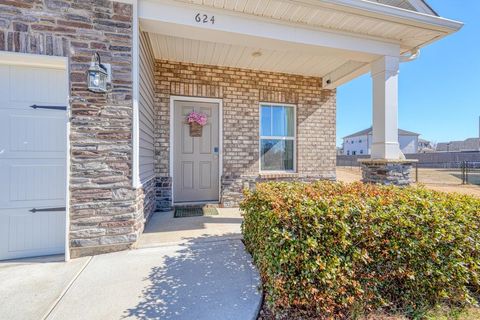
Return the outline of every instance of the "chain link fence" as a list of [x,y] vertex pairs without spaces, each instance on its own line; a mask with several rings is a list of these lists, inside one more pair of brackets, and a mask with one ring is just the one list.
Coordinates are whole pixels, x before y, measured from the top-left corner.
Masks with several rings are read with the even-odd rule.
[[471,184],[480,186],[480,162],[468,161],[462,161],[460,162],[445,162],[441,163],[437,162],[433,163],[423,162],[414,164],[415,176],[415,181],[419,183],[431,184],[460,185],[464,185]]

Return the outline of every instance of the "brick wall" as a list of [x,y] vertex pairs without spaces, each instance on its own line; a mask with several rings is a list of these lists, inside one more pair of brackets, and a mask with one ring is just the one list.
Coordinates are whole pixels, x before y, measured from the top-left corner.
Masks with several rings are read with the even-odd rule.
[[[71,170],[70,237],[71,253],[73,257],[88,254],[123,249],[136,240],[143,227],[143,208],[138,204],[143,203],[143,190],[132,190],[131,173],[132,145],[131,139],[132,117],[132,5],[105,0],[0,0],[0,50],[68,57],[71,101]],[[94,51],[99,51],[103,62],[111,63],[113,76],[112,90],[107,94],[98,94],[87,91],[85,74]]]
[[[258,181],[273,178],[301,180],[335,179],[335,156],[336,92],[332,90],[323,90],[321,78],[290,75],[277,73],[191,64],[157,60],[155,73],[157,97],[156,129],[156,168],[157,179],[163,179],[164,185],[169,186],[169,111],[170,95],[222,98],[223,102],[223,141],[222,202],[227,206],[236,206],[241,196],[241,190],[247,186],[251,186]],[[297,174],[278,177],[259,176],[259,102],[286,103],[295,104],[297,108]],[[169,202],[165,196],[161,198],[164,204]],[[172,195],[164,190],[166,196]]]

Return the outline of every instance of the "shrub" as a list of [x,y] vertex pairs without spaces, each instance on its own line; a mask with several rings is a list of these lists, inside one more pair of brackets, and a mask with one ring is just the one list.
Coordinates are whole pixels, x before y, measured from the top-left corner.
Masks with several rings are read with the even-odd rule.
[[462,195],[441,193],[420,188],[405,188],[365,185],[360,183],[348,184],[329,182],[310,183],[273,183],[259,184],[254,192],[246,191],[241,207],[244,213],[243,232],[245,244],[260,272],[267,305],[277,314],[290,314],[289,318],[297,317],[328,318],[354,318],[376,311],[391,313],[401,313],[409,317],[417,317],[436,304],[449,304],[461,306],[474,304],[480,288],[479,272],[480,264],[480,199]]

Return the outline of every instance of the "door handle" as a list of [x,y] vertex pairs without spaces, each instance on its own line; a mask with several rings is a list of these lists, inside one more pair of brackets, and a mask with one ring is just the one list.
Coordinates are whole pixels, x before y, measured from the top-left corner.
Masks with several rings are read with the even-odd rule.
[[66,211],[66,207],[54,207],[52,208],[39,208],[41,209],[33,208],[28,211],[34,213],[39,212],[53,212]]
[[58,106],[38,105],[34,104],[34,105],[29,106],[34,109],[41,109],[58,110],[67,110],[67,107],[65,106]]

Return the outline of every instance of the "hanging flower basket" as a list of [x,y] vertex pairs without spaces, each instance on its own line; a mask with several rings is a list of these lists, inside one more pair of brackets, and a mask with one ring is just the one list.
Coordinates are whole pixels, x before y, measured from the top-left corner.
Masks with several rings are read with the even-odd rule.
[[202,128],[204,127],[199,124],[194,122],[193,122],[189,124],[190,128],[190,136],[193,137],[201,137],[202,135]]
[[189,124],[190,128],[190,136],[193,137],[200,137],[202,136],[203,126],[207,124],[207,119],[206,115],[199,113],[198,113],[194,111],[194,112],[189,113],[186,118],[186,122]]

